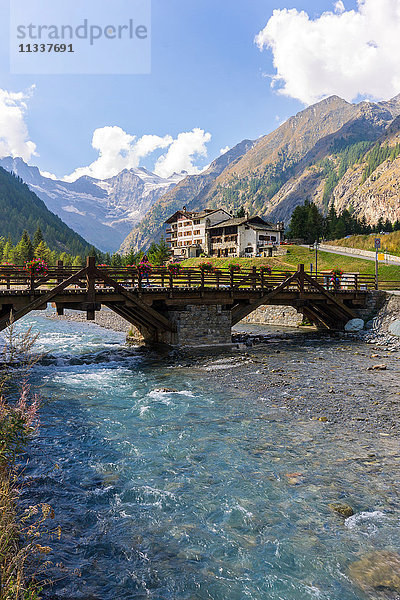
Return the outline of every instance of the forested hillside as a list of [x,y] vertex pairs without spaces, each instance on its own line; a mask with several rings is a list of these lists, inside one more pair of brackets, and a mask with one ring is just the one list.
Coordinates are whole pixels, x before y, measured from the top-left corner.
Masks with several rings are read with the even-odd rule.
[[43,201],[38,198],[19,177],[14,176],[0,167],[0,237],[6,238],[10,237],[13,244],[18,243],[25,229],[32,238],[39,227],[41,230],[44,240],[49,247],[60,252],[67,252],[73,255],[87,255],[92,247],[84,239],[63,223],[61,219],[47,209]]

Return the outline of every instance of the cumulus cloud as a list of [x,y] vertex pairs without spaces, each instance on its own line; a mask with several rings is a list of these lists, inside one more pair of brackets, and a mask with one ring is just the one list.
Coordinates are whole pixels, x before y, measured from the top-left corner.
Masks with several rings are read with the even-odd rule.
[[30,140],[25,119],[27,108],[27,102],[31,96],[34,89],[33,87],[26,92],[11,92],[0,88],[0,159],[7,156],[20,157],[26,161],[30,160],[32,156],[36,154],[36,145]]
[[179,173],[186,170],[190,175],[202,172],[194,163],[195,158],[207,156],[207,150],[206,145],[211,139],[211,134],[199,128],[194,128],[192,131],[180,133],[173,141],[166,153],[159,157],[154,168],[155,173],[162,177],[167,177],[173,174],[174,172]]
[[99,153],[99,157],[88,166],[78,168],[72,173],[64,178],[67,181],[75,181],[76,179],[85,175],[99,179],[106,179],[114,176],[125,169],[129,169],[138,167],[142,159],[153,152],[157,149],[168,147],[174,140],[171,136],[162,137],[154,135],[145,135],[138,139],[137,137],[129,134],[121,128],[117,126],[107,126],[95,130],[92,139],[92,147]]
[[226,153],[231,149],[230,146],[226,146],[226,147],[220,149],[220,154],[222,155]]
[[189,173],[195,173],[199,171],[194,164],[194,156],[207,156],[206,143],[211,139],[211,135],[199,129],[179,134],[175,140],[170,134],[163,137],[155,135],[144,135],[139,138],[126,132],[118,126],[108,126],[94,130],[91,146],[99,153],[98,158],[88,166],[78,168],[63,180],[72,182],[84,175],[99,179],[106,179],[114,176],[125,169],[138,168],[142,160],[157,150],[169,148],[167,152],[158,158],[154,172],[163,177],[168,177],[174,173],[185,170]]
[[343,1],[339,0],[334,5],[334,11],[324,13],[314,20],[304,11],[293,9],[274,10],[265,28],[257,35],[255,40],[260,49],[267,48],[271,50],[276,71],[272,78],[271,85],[280,93],[297,99],[306,104],[310,104],[335,93],[350,102],[361,95],[375,99],[390,98],[400,92],[400,69],[398,57],[398,43],[400,27],[400,0],[358,0],[358,9],[346,11]]

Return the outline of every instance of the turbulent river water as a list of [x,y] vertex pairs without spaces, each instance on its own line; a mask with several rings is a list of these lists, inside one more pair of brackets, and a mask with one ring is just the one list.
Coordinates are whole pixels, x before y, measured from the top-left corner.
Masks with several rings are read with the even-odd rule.
[[[205,368],[193,368],[125,348],[123,335],[94,326],[33,316],[20,326],[40,329],[39,350],[49,353],[34,370],[34,383],[43,397],[40,432],[30,449],[26,473],[29,483],[22,496],[22,503],[48,502],[55,510],[54,526],[61,525],[61,539],[50,540],[53,585],[46,590],[43,598],[99,600],[143,599],[160,600],[304,600],[308,599],[355,600],[366,598],[349,576],[349,565],[369,551],[400,548],[399,456],[397,443],[389,436],[363,436],[326,425],[284,409],[279,402],[279,390],[259,394],[239,387],[227,389],[226,379],[216,377],[220,368],[229,373],[229,360],[211,359]],[[308,351],[308,359],[297,379],[299,389],[322,351],[317,341]],[[357,513],[346,520],[330,510],[329,503],[340,501],[350,504]],[[285,360],[296,359],[296,347],[286,351]],[[350,352],[340,359],[344,364],[352,360]]]

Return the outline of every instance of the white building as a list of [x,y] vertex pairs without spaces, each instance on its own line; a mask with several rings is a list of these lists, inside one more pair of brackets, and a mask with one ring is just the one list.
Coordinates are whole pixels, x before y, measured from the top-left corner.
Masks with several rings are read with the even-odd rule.
[[276,225],[270,223],[259,217],[247,217],[238,218],[230,218],[214,225],[212,225],[208,228],[209,240],[209,252],[211,256],[218,257],[239,257],[272,256],[280,244],[283,233],[284,224],[280,223]]
[[202,252],[209,254],[210,250],[209,245],[209,239],[207,233],[208,229],[214,225],[230,218],[229,213],[221,209],[213,210],[209,209],[199,212],[188,212],[184,206],[183,209],[178,211],[167,220],[166,239],[171,248],[172,256],[176,257],[187,258],[200,256]]

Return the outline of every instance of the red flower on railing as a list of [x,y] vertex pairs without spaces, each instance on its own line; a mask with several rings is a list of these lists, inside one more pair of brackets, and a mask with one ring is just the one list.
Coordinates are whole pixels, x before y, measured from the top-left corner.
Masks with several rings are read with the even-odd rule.
[[272,274],[272,268],[269,266],[264,266],[266,265],[260,267],[261,274],[262,273],[269,276]]
[[240,272],[241,270],[241,265],[237,264],[230,264],[229,266],[229,270],[231,273]]
[[182,273],[181,272],[182,269],[180,264],[169,264],[168,267],[168,272],[174,276],[177,276]]
[[137,267],[138,273],[140,273],[142,275],[149,275],[152,271],[152,265],[148,262],[140,262]]
[[204,262],[199,264],[200,268],[203,272],[214,272],[215,270],[215,269],[214,265],[210,262]]
[[42,277],[46,276],[48,273],[48,266],[43,259],[34,259],[25,263],[25,267],[31,276]]

